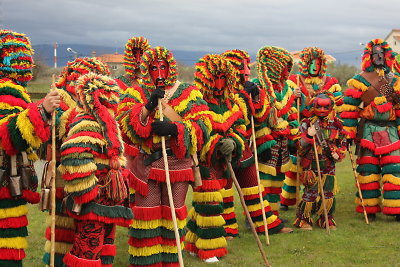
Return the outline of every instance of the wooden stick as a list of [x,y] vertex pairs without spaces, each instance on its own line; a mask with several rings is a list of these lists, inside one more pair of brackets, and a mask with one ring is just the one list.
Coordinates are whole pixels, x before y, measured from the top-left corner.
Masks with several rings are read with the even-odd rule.
[[[300,201],[300,170],[299,172],[300,166],[300,158],[298,150],[297,149],[296,166],[296,205],[297,207]],[[297,109],[299,128],[300,126],[300,100],[301,99],[297,98]]]
[[349,147],[348,151],[350,158],[350,159],[352,166],[353,172],[355,179],[358,191],[359,197],[360,198],[363,210],[365,221],[368,226],[369,223],[368,217],[367,215],[365,206],[361,190],[360,185],[358,180],[358,176],[356,170],[355,162],[352,151],[351,152],[351,147]]
[[[262,194],[264,190],[261,184],[260,175],[259,176],[258,158],[256,142],[255,128],[254,123],[254,119],[252,115],[251,117],[252,137],[253,147],[253,151],[255,162],[256,174],[258,185],[258,189],[260,202],[262,211],[262,215],[264,226],[265,231],[266,245],[269,246],[270,244],[268,229],[266,216],[264,202]],[[251,224],[251,221],[248,222]]]
[[330,230],[329,226],[328,215],[326,204],[326,198],[325,200],[324,190],[322,182],[321,172],[320,168],[318,152],[316,142],[317,141],[314,135],[313,139],[314,143],[314,147],[315,159],[317,164],[318,178],[319,188],[321,193],[322,203],[324,211],[324,215],[325,219],[326,229],[328,233],[329,234],[330,234]]
[[245,203],[244,197],[239,184],[237,180],[231,164],[227,159],[226,163],[228,168],[231,175],[231,179],[232,179],[238,192],[241,202],[241,204],[245,212],[247,220],[249,221],[253,235],[255,238],[259,249],[265,264],[265,266],[271,266],[269,262],[268,261],[261,242],[256,231],[255,227],[253,223],[249,212]]
[[[161,136],[162,151],[163,155],[165,169],[166,175],[166,180],[168,196],[171,210],[172,220],[173,218],[174,232],[176,241],[178,256],[179,265],[180,267],[184,267],[183,259],[182,255],[180,237],[178,229],[177,221],[176,216],[172,192],[169,172],[168,159],[167,157],[166,146],[165,136]],[[161,99],[158,99],[158,107],[159,111],[160,121],[163,121],[163,113]]]
[[[50,262],[50,266],[53,267],[55,266],[55,231],[56,209],[56,155],[56,131],[55,133],[56,127],[56,112],[55,110],[52,114],[52,158],[51,162],[52,166],[51,187],[51,211],[50,209],[51,215],[51,241]],[[50,90],[55,90],[55,76],[53,73],[52,78],[52,89]]]

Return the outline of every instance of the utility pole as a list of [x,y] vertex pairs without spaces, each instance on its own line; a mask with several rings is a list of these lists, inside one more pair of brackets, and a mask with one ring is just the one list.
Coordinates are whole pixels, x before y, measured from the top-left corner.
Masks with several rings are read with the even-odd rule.
[[54,42],[54,68],[57,68],[57,42]]

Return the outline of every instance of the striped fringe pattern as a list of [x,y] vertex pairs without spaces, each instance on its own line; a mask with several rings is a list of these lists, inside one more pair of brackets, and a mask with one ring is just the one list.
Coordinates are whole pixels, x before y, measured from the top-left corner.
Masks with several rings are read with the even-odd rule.
[[239,235],[238,230],[238,226],[236,218],[234,203],[234,191],[232,187],[230,188],[224,188],[220,190],[223,200],[223,209],[222,216],[225,221],[225,225],[224,226],[226,233],[227,236],[232,236],[234,237]]

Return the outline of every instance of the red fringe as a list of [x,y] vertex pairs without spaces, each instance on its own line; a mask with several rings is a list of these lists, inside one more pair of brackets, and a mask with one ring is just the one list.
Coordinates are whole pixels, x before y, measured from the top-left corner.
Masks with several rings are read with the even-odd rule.
[[[74,240],[75,234],[74,230],[71,229],[59,228],[56,227],[55,232],[56,242],[62,242],[72,244]],[[47,240],[51,240],[51,228],[49,227],[47,227],[45,231],[45,237]]]
[[375,190],[380,189],[380,183],[378,182],[370,182],[372,183],[368,183],[364,184],[360,183],[360,189],[363,190]]
[[256,194],[248,195],[244,195],[244,199],[247,200],[259,199],[259,194],[258,193]]
[[82,215],[83,214],[78,215],[72,212],[68,211],[67,210],[68,215],[78,220],[91,220],[99,222],[103,222],[109,224],[115,224],[123,227],[127,227],[132,223],[132,219],[128,219],[120,217],[114,218],[102,216],[92,212]]
[[63,261],[68,267],[101,267],[101,261],[100,259],[96,260],[90,260],[76,257],[69,252],[64,256]]
[[383,209],[382,213],[388,215],[400,215],[400,207],[383,207]]
[[163,267],[166,265],[161,262],[158,263],[146,265],[135,265],[131,264],[128,266],[133,267]]
[[390,184],[392,183],[384,183],[383,188],[384,191],[400,191],[400,185]]
[[368,140],[364,139],[362,139],[360,143],[361,146],[366,148],[372,151],[375,151],[375,144],[372,142]]
[[134,157],[138,155],[140,151],[136,146],[130,145],[126,143],[124,143],[124,152],[128,155]]
[[63,187],[59,187],[57,188],[56,189],[56,198],[57,200],[61,200],[63,199],[65,195],[64,189]]
[[87,203],[95,199],[98,195],[98,187],[96,186],[90,191],[80,196],[78,196],[74,197],[75,202],[80,204]]
[[35,135],[39,137],[43,143],[50,139],[50,128],[49,124],[44,122],[42,117],[39,111],[36,103],[30,103],[28,106],[28,116],[32,124],[33,124],[34,128]]
[[[262,215],[262,210],[260,205],[260,209],[256,210],[257,211],[250,212],[251,217],[254,218],[252,217],[257,217]],[[269,205],[264,207],[264,211],[267,212],[271,211],[271,206]]]
[[400,147],[400,140],[397,141],[389,145],[381,147],[375,149],[375,153],[376,155],[389,154],[389,153],[399,149]]
[[387,103],[380,105],[376,105],[375,103],[371,104],[376,107],[375,108],[379,111],[377,112],[383,113],[387,112],[393,108],[393,106],[391,102],[387,102]]
[[387,156],[383,156],[380,160],[380,164],[383,165],[396,163],[400,163],[400,156],[394,155],[389,155]]
[[151,123],[152,123],[154,119],[153,118],[149,116],[148,119],[147,125],[143,125],[140,118],[141,112],[142,107],[143,109],[144,104],[141,104],[137,103],[139,104],[133,106],[131,112],[126,116],[130,116],[130,124],[136,133],[136,134],[142,138],[147,138],[151,136]]
[[161,241],[163,240],[161,236],[155,236],[157,237],[149,238],[142,238],[138,239],[136,238],[130,237],[128,243],[130,246],[138,248],[149,247],[159,244],[160,244],[164,243]]
[[234,229],[229,227],[226,227],[225,230],[228,235],[238,235],[238,229]]
[[358,164],[368,164],[379,165],[380,163],[379,164],[379,159],[376,157],[368,156],[364,156],[362,157],[357,159],[356,162]]
[[[171,239],[163,237],[162,240],[162,244],[165,245],[172,246],[176,246],[176,239],[174,238]],[[185,239],[185,236],[180,236],[180,240],[181,244]]]
[[40,199],[40,194],[36,192],[33,192],[29,190],[22,190],[22,198],[26,200],[28,202],[32,204],[36,204],[39,203]]
[[234,196],[231,196],[223,198],[223,202],[226,203],[230,203],[234,201]]
[[[365,206],[365,207],[367,214],[372,214],[379,213],[381,211],[381,207],[379,206]],[[356,212],[359,213],[363,213],[364,211],[363,212],[363,207],[360,205],[359,204],[356,208]]]
[[288,199],[284,198],[281,194],[280,199],[280,203],[287,206],[294,206],[296,204],[296,200],[295,198],[293,199]]
[[187,242],[185,244],[185,250],[192,252],[197,254],[198,253],[198,249],[194,244]]
[[236,218],[236,216],[235,212],[232,212],[228,214],[221,214],[224,219],[225,220],[229,220],[235,218]]
[[[24,99],[18,98],[14,96],[10,95],[2,95],[2,101],[0,102],[6,103],[12,106],[18,106],[22,108],[23,109],[27,109],[29,104]],[[15,90],[14,87],[13,89]]]
[[340,118],[345,119],[357,119],[359,118],[359,114],[358,112],[350,111],[345,111],[340,114]]
[[296,180],[297,177],[296,176],[297,173],[292,171],[289,171],[285,173],[285,176],[290,179],[292,180]]
[[[173,170],[169,170],[170,178],[171,183],[177,182],[192,181],[194,180],[192,168],[187,168],[189,169]],[[166,178],[166,173],[164,169],[151,168],[149,175],[149,179],[155,180],[159,182],[164,182],[165,184]]]
[[65,150],[61,151],[60,155],[65,156],[69,155],[70,154],[74,153],[78,152],[76,153],[90,152],[90,148],[88,147],[79,147],[73,146],[75,147],[66,148]]
[[23,260],[26,256],[24,249],[20,249],[4,248],[0,248],[0,260],[13,260],[18,261]]
[[175,156],[179,159],[180,159],[184,158],[187,151],[184,140],[185,126],[181,123],[173,123],[177,126],[178,134],[176,137],[172,137],[170,141],[170,146]]
[[18,153],[19,151],[15,149],[12,143],[11,138],[9,134],[8,127],[7,128],[8,122],[5,122],[4,124],[0,126],[0,132],[1,140],[0,138],[1,143],[1,147],[5,150],[6,154],[10,155],[14,155]]
[[125,176],[128,180],[129,187],[134,189],[135,191],[136,192],[144,196],[147,196],[148,192],[148,184],[145,182],[136,177],[130,170],[126,170],[126,173],[128,173],[128,176]]
[[297,120],[298,116],[297,117],[297,113],[293,113],[289,115],[287,120],[290,121],[292,121]]
[[267,194],[280,194],[282,192],[282,188],[280,187],[274,188],[276,187],[265,187],[265,190]]
[[116,245],[112,244],[113,245],[109,244],[104,244],[101,251],[101,256],[116,256]]
[[352,88],[347,89],[344,93],[345,97],[346,96],[352,97],[357,99],[361,97],[363,93],[362,91]]
[[[180,220],[185,220],[187,216],[188,212],[187,211],[186,205],[183,206],[179,208],[175,208],[175,210],[176,218]],[[171,209],[169,206],[163,206],[165,205],[161,206],[162,210],[162,218],[169,220],[172,220],[172,216]]]
[[19,228],[24,227],[28,225],[28,221],[27,216],[24,215],[19,217],[14,217],[10,218],[0,219],[0,229],[15,228]]
[[216,191],[222,189],[221,184],[219,180],[202,180],[202,185],[198,187],[195,188],[195,190],[196,192],[201,191]]
[[222,137],[223,136],[219,136],[219,137],[214,139],[210,146],[210,148],[207,154],[207,163],[208,165],[212,165],[213,164],[212,159],[212,155],[217,152],[215,152],[215,148],[217,144],[220,140]]
[[[267,225],[268,230],[269,229],[272,229],[280,225],[282,222],[280,218],[277,218],[275,221],[270,224]],[[264,229],[264,227],[261,228]],[[264,232],[264,230],[261,231]]]
[[153,207],[137,207],[137,206],[132,208],[132,211],[136,220],[140,220],[147,221],[161,219],[162,217],[162,208],[161,206]]
[[198,254],[199,258],[203,260],[214,257],[222,257],[226,255],[227,255],[228,251],[227,248],[216,248],[218,249],[208,250],[201,250],[203,249],[198,250]]

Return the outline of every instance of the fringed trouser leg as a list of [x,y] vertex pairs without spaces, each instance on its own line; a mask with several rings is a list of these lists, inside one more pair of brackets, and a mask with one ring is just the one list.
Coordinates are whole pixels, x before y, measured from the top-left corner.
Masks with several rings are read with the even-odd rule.
[[380,160],[380,163],[382,167],[383,199],[383,213],[387,215],[400,215],[400,150],[395,150],[389,154],[383,155]]
[[297,160],[296,156],[291,155],[291,159],[293,163],[289,171],[285,173],[285,178],[284,183],[282,188],[282,192],[280,196],[280,204],[288,206],[292,206],[296,205],[296,189],[297,169],[296,171],[297,166],[296,164]]

